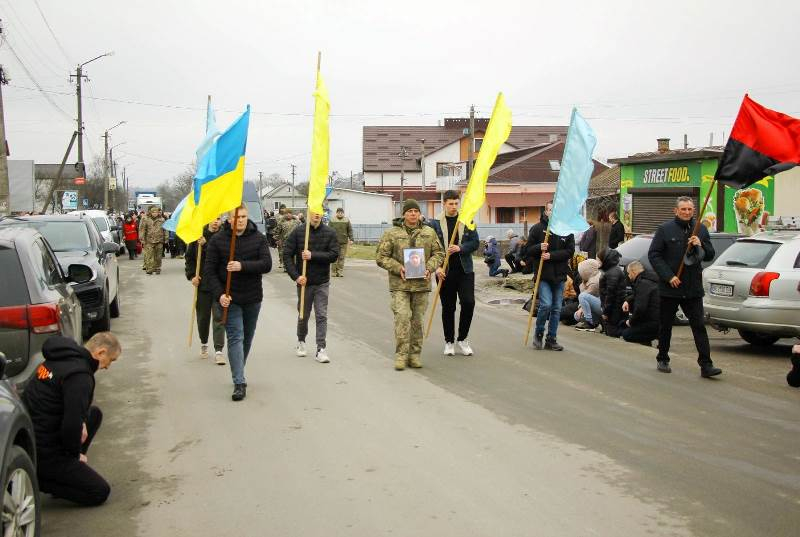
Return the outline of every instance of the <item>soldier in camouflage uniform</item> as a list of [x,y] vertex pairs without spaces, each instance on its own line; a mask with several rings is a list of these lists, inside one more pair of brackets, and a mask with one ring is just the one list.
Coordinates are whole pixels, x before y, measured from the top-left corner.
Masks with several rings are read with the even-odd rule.
[[286,271],[283,265],[281,251],[282,253],[285,241],[298,222],[293,216],[291,210],[287,208],[277,225],[274,232],[274,237],[277,244],[279,264],[279,267],[283,268]]
[[348,218],[344,217],[344,209],[340,207],[336,211],[336,216],[329,221],[329,226],[336,232],[339,246],[339,256],[336,262],[332,267],[332,277],[343,277],[343,271],[348,245],[352,243],[353,235],[352,226]]
[[[403,206],[403,217],[395,220],[394,226],[386,231],[383,235],[377,249],[376,263],[389,272],[389,287],[391,295],[391,305],[394,316],[394,326],[396,347],[394,368],[399,371],[405,369],[406,365],[415,368],[423,367],[420,359],[423,335],[422,324],[428,301],[428,294],[431,290],[430,276],[444,261],[444,251],[433,229],[421,223],[419,205],[414,199],[407,199]],[[426,272],[424,278],[405,279],[404,252],[406,248],[420,248],[424,250]]]
[[163,226],[165,220],[161,213],[161,209],[155,206],[151,206],[140,224],[139,231],[140,240],[143,246],[144,262],[144,267],[148,275],[154,273],[160,274],[162,261],[163,247],[166,235]]

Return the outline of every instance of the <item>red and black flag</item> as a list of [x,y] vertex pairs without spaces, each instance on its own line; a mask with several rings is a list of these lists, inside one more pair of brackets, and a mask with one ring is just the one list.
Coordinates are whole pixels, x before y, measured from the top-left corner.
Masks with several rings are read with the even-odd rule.
[[768,176],[784,171],[800,164],[800,120],[784,114],[763,107],[745,95],[739,112],[716,174],[716,179],[721,183],[739,189],[746,187]]

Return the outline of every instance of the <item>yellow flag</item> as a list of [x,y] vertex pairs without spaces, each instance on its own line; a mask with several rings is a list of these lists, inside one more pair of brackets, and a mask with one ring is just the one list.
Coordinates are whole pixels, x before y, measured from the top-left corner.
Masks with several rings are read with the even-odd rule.
[[329,131],[329,118],[330,104],[326,87],[318,69],[316,84],[316,89],[314,93],[315,105],[311,164],[307,204],[310,211],[319,214],[323,214],[323,202],[325,198],[329,167],[329,150],[330,146]]
[[473,231],[475,227],[473,219],[485,201],[486,186],[490,170],[502,145],[509,137],[512,126],[512,118],[511,111],[507,107],[502,92],[498,96],[480,150],[479,155],[473,170],[462,202],[458,220]]

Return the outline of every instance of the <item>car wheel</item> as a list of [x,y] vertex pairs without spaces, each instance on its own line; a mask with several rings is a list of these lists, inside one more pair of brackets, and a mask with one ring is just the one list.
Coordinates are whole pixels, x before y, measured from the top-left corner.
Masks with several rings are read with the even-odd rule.
[[40,533],[40,526],[41,510],[36,472],[33,463],[27,453],[20,447],[15,445],[8,451],[8,462],[5,471],[6,479],[4,486],[2,508],[2,535],[9,535],[31,537],[38,537]]
[[119,289],[114,299],[110,304],[109,308],[110,318],[118,318],[120,315],[120,304]]
[[756,346],[770,346],[780,339],[778,336],[775,336],[757,333],[744,330],[738,330],[740,337],[750,344]]
[[110,314],[110,305],[108,301],[107,291],[106,296],[104,302],[103,317],[93,322],[91,332],[93,334],[98,332],[109,331],[111,327]]

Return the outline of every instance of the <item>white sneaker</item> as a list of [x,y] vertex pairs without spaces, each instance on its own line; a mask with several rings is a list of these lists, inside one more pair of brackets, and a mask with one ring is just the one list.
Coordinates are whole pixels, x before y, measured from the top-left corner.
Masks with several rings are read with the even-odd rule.
[[458,347],[459,353],[465,356],[469,356],[473,355],[473,351],[468,341],[469,340],[465,340],[456,342],[456,346]]
[[209,356],[208,349],[208,345],[206,344],[202,344],[201,347],[200,354],[200,358],[203,359],[207,359]]
[[455,351],[454,344],[452,343],[446,342],[444,348],[443,354],[446,356],[453,356],[455,355]]
[[330,361],[325,348],[320,348],[322,349],[318,349],[316,353],[315,360],[320,363],[329,363]]
[[296,350],[296,355],[299,357],[305,357],[307,354],[305,342],[300,341],[297,343]]
[[215,363],[218,365],[224,365],[226,364],[222,351],[216,351],[215,354]]

